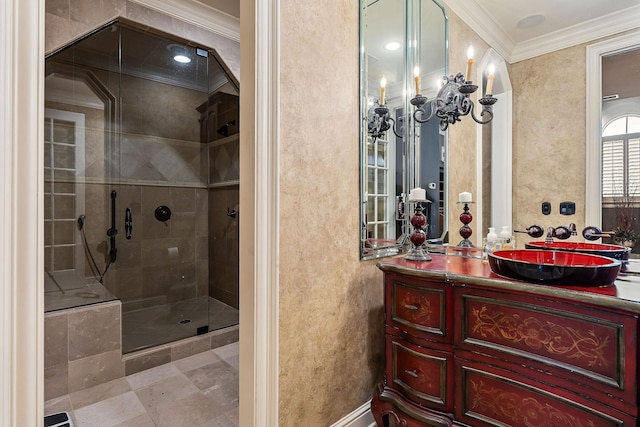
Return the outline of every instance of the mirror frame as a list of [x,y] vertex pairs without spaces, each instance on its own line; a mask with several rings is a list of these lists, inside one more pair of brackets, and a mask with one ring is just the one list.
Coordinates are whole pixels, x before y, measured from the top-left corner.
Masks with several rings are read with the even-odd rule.
[[602,175],[601,157],[602,111],[602,57],[623,53],[640,47],[640,32],[621,36],[586,46],[586,162],[585,173],[586,177],[585,198],[585,224],[602,228],[602,191],[601,187]]
[[[360,210],[359,245],[360,260],[374,259],[406,252],[410,246],[409,236],[410,232],[409,215],[404,215],[401,228],[406,231],[394,236],[396,244],[386,247],[366,249],[369,253],[365,253],[368,195],[366,190],[367,182],[367,140],[369,136],[367,130],[367,119],[369,107],[365,99],[369,88],[366,67],[363,24],[365,8],[361,0],[359,21],[360,63],[360,190],[359,204]],[[448,75],[449,69],[449,19],[443,5],[437,0],[404,0],[403,59],[402,85],[405,89],[405,93],[413,93],[413,68],[421,46],[411,48],[411,37],[417,38],[422,28],[420,24],[422,17],[420,2],[429,2],[441,10],[444,30],[443,57],[443,70],[437,74]],[[397,122],[411,123],[411,126],[402,126],[399,132],[406,143],[402,143],[402,153],[396,154],[396,160],[401,154],[402,174],[402,194],[408,196],[411,189],[419,186],[420,179],[419,150],[420,144],[413,129],[413,106],[409,103],[410,97],[402,94],[401,108],[408,112],[396,117]],[[444,164],[443,171],[444,175],[442,187],[443,196],[442,233],[437,239],[431,237],[431,242],[437,241],[441,243],[448,233],[448,133],[438,130],[442,142],[441,157]],[[397,199],[397,191],[389,190],[390,197]],[[434,95],[437,90],[434,86]],[[391,139],[395,140],[393,133]]]

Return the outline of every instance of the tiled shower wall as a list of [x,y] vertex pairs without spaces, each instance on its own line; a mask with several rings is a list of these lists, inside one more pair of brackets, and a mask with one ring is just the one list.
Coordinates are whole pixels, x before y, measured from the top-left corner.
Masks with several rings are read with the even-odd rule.
[[[238,263],[239,243],[238,225],[240,212],[238,204],[239,198],[239,185],[224,187],[214,187],[209,190],[209,204],[211,209],[209,219],[209,248],[210,252],[209,265],[210,276],[209,281],[209,295],[235,308],[239,308],[239,267]],[[226,215],[226,208],[234,209],[238,212],[235,219]]]
[[[123,301],[148,300],[151,305],[179,300],[208,294],[208,236],[207,225],[208,201],[206,188],[134,185],[121,185],[119,200],[121,225],[125,207],[131,208],[133,219],[133,231],[131,240],[123,239],[124,227],[119,242],[117,271],[118,279],[115,283],[108,281],[109,289]],[[172,212],[171,219],[165,222],[158,221],[154,215],[155,209],[161,205],[169,207]]]

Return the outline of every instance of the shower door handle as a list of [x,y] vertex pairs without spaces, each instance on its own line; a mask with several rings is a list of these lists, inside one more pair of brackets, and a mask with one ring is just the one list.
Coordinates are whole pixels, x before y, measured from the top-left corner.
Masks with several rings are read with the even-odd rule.
[[115,213],[116,209],[116,199],[117,195],[116,190],[111,190],[111,228],[107,230],[107,235],[110,239],[110,244],[109,255],[110,263],[115,262],[117,257],[116,238],[118,231],[116,227]]
[[126,240],[130,240],[132,236],[132,212],[130,208],[126,208],[125,213],[125,230]]

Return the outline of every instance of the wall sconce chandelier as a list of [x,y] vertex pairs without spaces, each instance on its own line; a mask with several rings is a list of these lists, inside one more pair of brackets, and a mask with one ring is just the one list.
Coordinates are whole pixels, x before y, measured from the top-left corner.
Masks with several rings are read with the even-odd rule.
[[393,133],[399,138],[402,138],[401,134],[396,129],[396,123],[394,119],[390,117],[389,110],[385,104],[386,78],[383,77],[380,83],[380,98],[369,110],[367,120],[367,131],[374,139],[383,136],[387,130],[392,129]]
[[[487,90],[487,94],[478,101],[483,107],[479,117],[489,116],[483,120],[476,117],[474,110],[474,104],[470,97],[479,87],[466,79],[461,72],[455,76],[443,77],[443,84],[437,95],[437,97],[429,100],[425,96],[418,94],[409,101],[416,108],[413,114],[414,120],[419,123],[424,123],[430,120],[435,116],[440,120],[440,127],[443,131],[447,129],[449,125],[461,121],[461,116],[471,115],[474,121],[480,124],[488,124],[493,118],[492,105],[496,103],[497,99]],[[429,107],[429,113],[427,114],[427,104]]]
[[374,139],[383,136],[390,128],[398,138],[402,138],[401,129],[399,133],[396,129],[396,121],[390,117],[388,106],[375,103],[369,110],[367,125],[367,131]]
[[[470,99],[470,95],[477,91],[478,87],[461,73],[455,75],[443,76],[441,86],[436,97],[430,100],[421,94],[420,85],[420,75],[418,67],[414,68],[415,91],[416,95],[409,102],[416,108],[412,116],[417,123],[426,123],[435,116],[440,120],[440,130],[445,131],[451,125],[461,121],[461,117],[470,115],[477,124],[486,124],[492,121],[493,117],[492,107],[498,100],[492,95],[495,67],[491,65],[488,71],[485,95],[477,101],[483,106],[479,118],[475,115],[475,103]],[[375,138],[382,136],[387,130],[392,129],[395,135],[400,138],[402,137],[396,129],[396,122],[390,117],[388,108],[385,103],[386,80],[383,76],[380,85],[380,100],[369,110],[368,119],[368,133]],[[469,47],[468,54],[466,76],[470,78],[473,64],[473,48]]]
[[[479,88],[470,79],[472,72],[474,51],[471,45],[467,52],[467,64],[466,77],[461,73],[448,77],[443,75],[441,87],[436,98],[429,100],[420,93],[420,85],[419,68],[415,68],[414,73],[416,96],[409,101],[416,109],[413,114],[414,120],[420,123],[424,123],[432,119],[434,115],[440,119],[440,127],[443,131],[447,129],[449,125],[461,121],[461,117],[470,114],[474,121],[479,124],[488,124],[493,118],[492,106],[498,100],[492,95],[495,67],[490,65],[488,72],[485,96],[479,99],[482,109],[480,117],[489,116],[484,120],[478,119],[474,112],[475,105],[469,97]],[[428,115],[425,108],[428,103],[430,111]]]

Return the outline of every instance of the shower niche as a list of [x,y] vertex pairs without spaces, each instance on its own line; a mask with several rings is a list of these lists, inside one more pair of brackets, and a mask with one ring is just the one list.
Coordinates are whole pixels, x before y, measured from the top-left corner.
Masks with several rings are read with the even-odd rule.
[[48,55],[45,64],[45,310],[49,312],[118,299],[122,306],[122,350],[127,353],[238,324],[239,85],[215,50],[120,19]]

